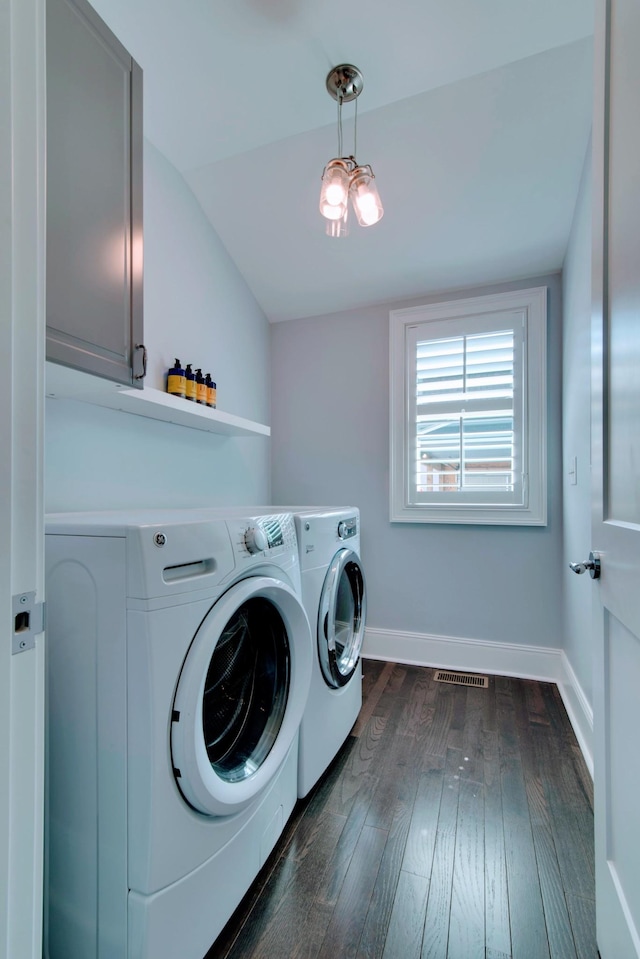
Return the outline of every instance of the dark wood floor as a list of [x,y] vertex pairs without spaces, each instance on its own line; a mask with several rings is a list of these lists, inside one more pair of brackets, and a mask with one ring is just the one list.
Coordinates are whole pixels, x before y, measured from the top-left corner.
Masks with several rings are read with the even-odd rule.
[[268,862],[206,959],[508,959],[595,959],[594,874],[592,784],[555,685],[491,676],[488,690],[433,682],[433,669],[364,662],[364,705],[356,726],[336,760],[309,797],[301,801]]

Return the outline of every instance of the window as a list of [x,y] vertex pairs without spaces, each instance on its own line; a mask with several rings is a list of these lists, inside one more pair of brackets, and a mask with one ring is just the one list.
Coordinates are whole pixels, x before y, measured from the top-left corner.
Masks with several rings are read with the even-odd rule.
[[445,302],[390,313],[391,386],[391,521],[515,525],[546,525],[546,287]]

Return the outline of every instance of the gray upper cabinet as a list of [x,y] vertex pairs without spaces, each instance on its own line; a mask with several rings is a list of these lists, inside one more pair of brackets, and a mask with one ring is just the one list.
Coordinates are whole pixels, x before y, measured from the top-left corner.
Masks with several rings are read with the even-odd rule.
[[121,383],[141,387],[144,372],[142,276],[142,70],[85,0],[47,0],[47,359]]

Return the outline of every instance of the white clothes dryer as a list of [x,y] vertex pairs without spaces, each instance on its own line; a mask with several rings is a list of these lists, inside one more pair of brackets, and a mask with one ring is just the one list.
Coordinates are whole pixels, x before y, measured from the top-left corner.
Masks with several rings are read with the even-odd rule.
[[290,514],[220,518],[219,511],[179,510],[50,515],[47,519],[46,562],[48,670],[47,681],[45,956],[49,959],[97,959],[102,956],[135,959],[202,959],[249,887],[276,842],[297,800],[298,730],[307,699],[313,656],[310,628],[301,599],[301,578],[294,522]]
[[366,589],[360,554],[360,513],[356,507],[316,508],[303,509],[296,506],[294,515],[300,556],[303,601],[314,635],[315,645],[309,694],[300,729],[298,775],[298,797],[306,796],[335,757],[352,729],[362,705],[362,667],[360,658],[366,619]]

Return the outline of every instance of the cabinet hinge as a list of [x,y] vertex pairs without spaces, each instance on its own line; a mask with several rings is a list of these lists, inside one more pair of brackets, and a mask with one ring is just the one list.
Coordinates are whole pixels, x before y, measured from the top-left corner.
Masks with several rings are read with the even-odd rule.
[[43,632],[45,627],[45,602],[36,602],[36,592],[32,591],[13,596],[12,601],[13,626],[12,641],[12,654],[16,654],[35,647],[35,636]]

